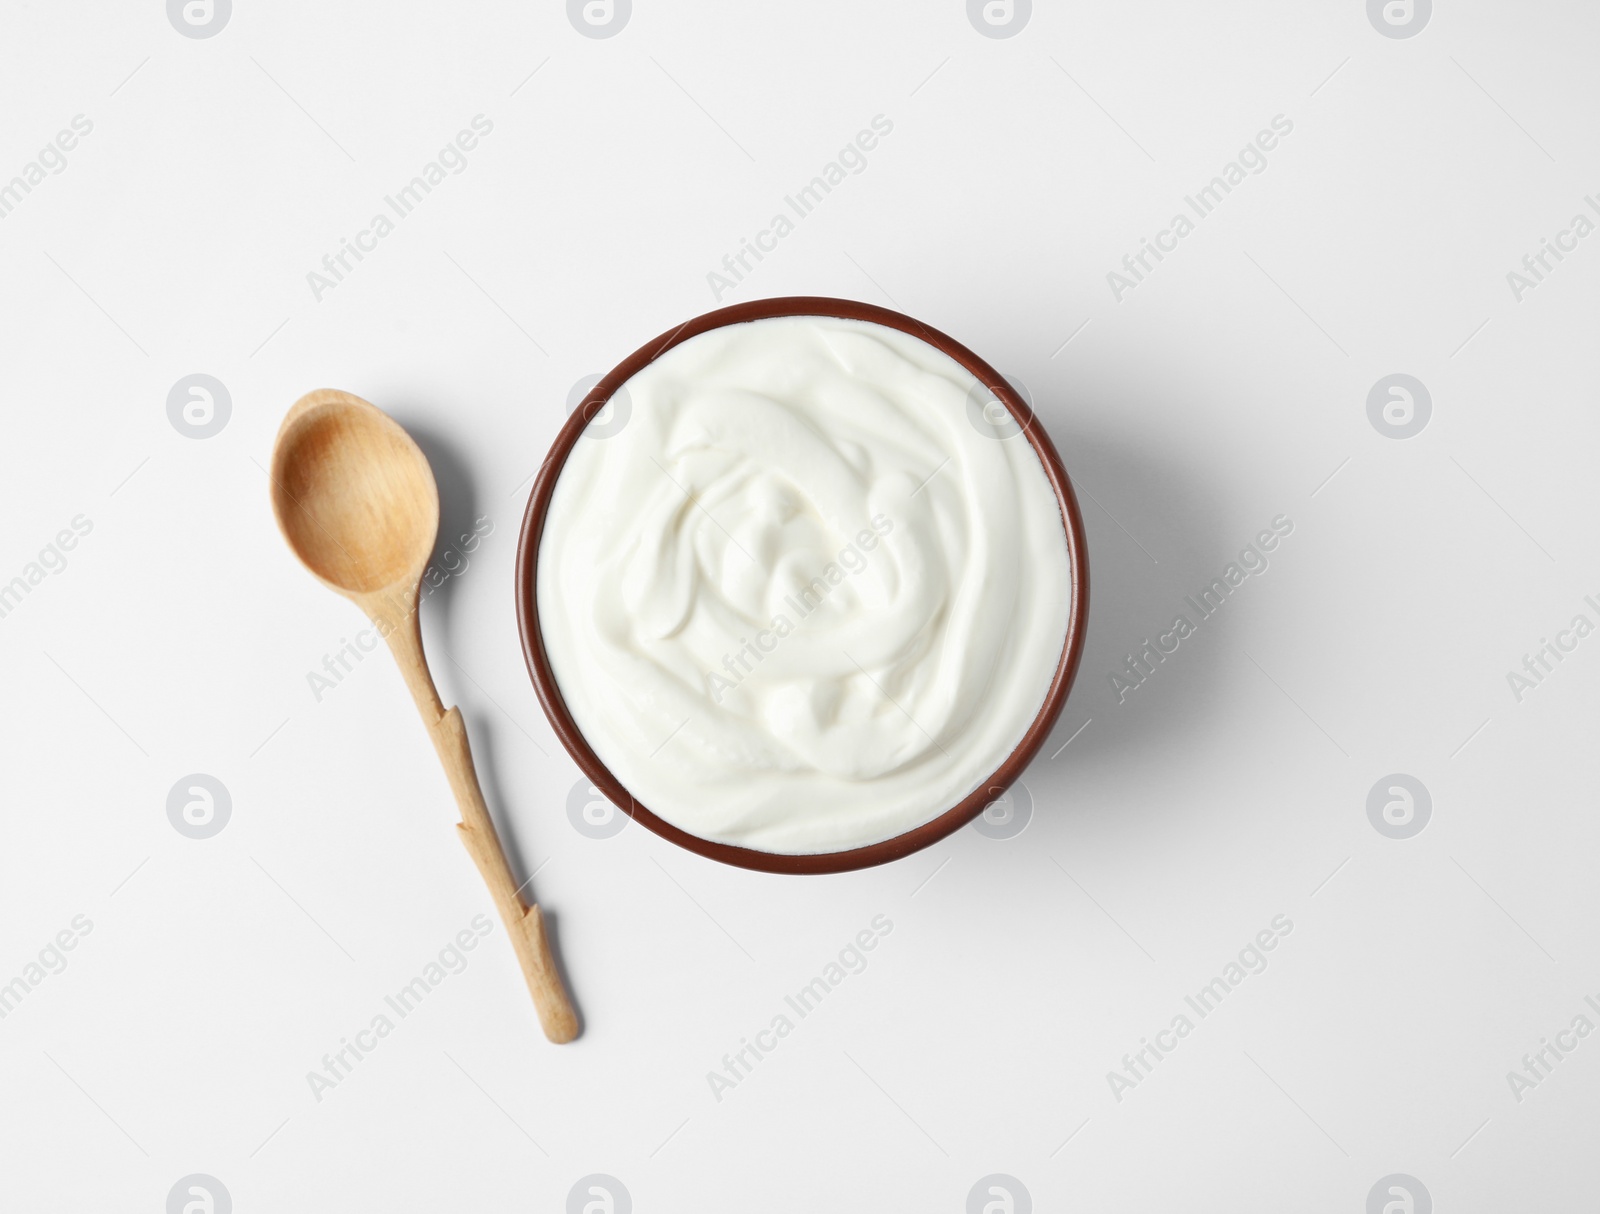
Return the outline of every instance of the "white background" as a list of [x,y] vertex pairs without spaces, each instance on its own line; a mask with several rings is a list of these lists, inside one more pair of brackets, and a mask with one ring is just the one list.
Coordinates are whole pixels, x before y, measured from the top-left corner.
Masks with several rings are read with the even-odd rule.
[[[93,929],[0,1023],[0,1203],[10,1210],[162,1210],[178,1177],[203,1172],[226,1184],[235,1210],[561,1209],[580,1175],[618,1177],[638,1211],[962,1210],[979,1176],[1015,1176],[1038,1209],[1361,1211],[1380,1176],[1413,1175],[1439,1210],[1586,1209],[1600,1194],[1594,1143],[1600,1039],[1591,1037],[1518,1101],[1505,1075],[1598,997],[1593,751],[1600,638],[1586,640],[1519,702],[1505,676],[1599,595],[1593,345],[1600,238],[1587,238],[1519,302],[1505,277],[1599,192],[1593,6],[1442,1],[1416,37],[1382,37],[1361,4],[1044,4],[1013,38],[981,37],[959,2],[637,5],[616,37],[582,37],[559,3],[239,3],[215,37],[180,37],[158,1],[0,10],[0,182],[82,113],[94,129],[0,224],[0,581],[10,581],[78,514],[93,530],[0,624],[5,750],[0,829],[0,984],[18,976],[77,914]],[[1087,653],[1057,732],[1026,776],[1034,818],[1009,841],[966,831],[899,864],[834,878],[775,878],[705,862],[633,826],[604,841],[579,834],[565,810],[577,774],[538,708],[516,641],[511,566],[529,479],[563,419],[570,386],[718,301],[823,293],[894,306],[950,333],[1025,385],[1081,490],[1094,591]],[[424,611],[424,633],[445,702],[461,704],[516,867],[551,914],[586,1032],[567,1048],[543,1041],[501,927],[320,1102],[305,1078],[491,903],[453,834],[450,794],[399,676],[380,650],[317,701],[306,677],[365,622],[297,566],[273,527],[263,466],[287,406],[322,385],[368,397],[418,433],[442,481],[445,544],[485,515],[494,530]],[[1279,513],[1295,526],[1259,574],[1121,703],[1108,677]],[[319,303],[306,278],[478,113],[494,123],[469,160]],[[745,281],[716,299],[706,276],[879,113],[894,131]],[[1105,278],[1279,113],[1294,132],[1121,303]],[[881,913],[894,931],[750,1076],[717,1101],[705,1077]],[[1119,1101],[1106,1078],[1278,914],[1294,929],[1210,1017]],[[229,789],[233,816],[214,839],[187,839],[166,818],[168,789],[198,771]],[[1413,839],[1385,838],[1367,819],[1368,789],[1398,771],[1430,790],[1433,817]],[[1425,383],[1433,413],[1419,436],[1398,442],[1368,420],[1368,389],[1395,371]],[[226,384],[233,412],[221,433],[198,441],[168,421],[167,391],[197,371]]]

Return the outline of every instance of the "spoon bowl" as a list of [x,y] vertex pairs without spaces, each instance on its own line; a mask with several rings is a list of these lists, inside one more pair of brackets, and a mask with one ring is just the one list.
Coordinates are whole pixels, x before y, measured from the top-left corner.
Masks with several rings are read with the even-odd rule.
[[436,541],[439,519],[439,495],[427,458],[406,431],[378,408],[346,393],[323,390],[304,397],[285,419],[273,455],[272,484],[274,510],[286,539],[299,559],[327,585],[349,596],[368,594],[421,577]]

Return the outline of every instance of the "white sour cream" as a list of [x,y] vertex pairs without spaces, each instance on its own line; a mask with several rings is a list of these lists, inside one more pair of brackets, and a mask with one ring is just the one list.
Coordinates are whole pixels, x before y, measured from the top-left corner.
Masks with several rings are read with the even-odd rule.
[[1026,436],[997,437],[978,409],[997,406],[966,369],[930,345],[890,327],[811,316],[759,320],[712,330],[679,344],[635,375],[573,448],[555,486],[538,553],[537,607],[545,647],[564,701],[596,754],[643,807],[703,839],[783,854],[839,851],[891,838],[941,814],[985,781],[1017,745],[1040,709],[1063,649],[1072,589],[1061,507]]

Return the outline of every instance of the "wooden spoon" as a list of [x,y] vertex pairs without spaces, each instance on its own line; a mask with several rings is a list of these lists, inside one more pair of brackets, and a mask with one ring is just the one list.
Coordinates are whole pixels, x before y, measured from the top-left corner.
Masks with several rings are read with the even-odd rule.
[[425,455],[400,425],[370,403],[344,392],[324,389],[303,396],[287,413],[274,444],[271,473],[273,509],[280,529],[295,555],[325,584],[359,604],[385,638],[422,715],[449,780],[461,814],[460,837],[487,884],[510,935],[546,1037],[562,1044],[577,1037],[578,1021],[553,959],[538,906],[525,904],[504,855],[480,789],[459,707],[444,709],[425,661],[418,618],[421,582],[437,537],[439,510],[438,488]]

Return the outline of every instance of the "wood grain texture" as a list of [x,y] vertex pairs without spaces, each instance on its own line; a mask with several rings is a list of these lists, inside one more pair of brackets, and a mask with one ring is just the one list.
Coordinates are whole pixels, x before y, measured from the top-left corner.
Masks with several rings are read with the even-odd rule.
[[423,649],[419,625],[420,585],[437,536],[439,513],[437,486],[425,456],[402,427],[370,403],[344,392],[324,388],[302,397],[288,412],[276,438],[270,474],[274,512],[283,535],[296,555],[324,584],[360,605],[383,636],[417,705],[444,768],[460,813],[459,836],[487,885],[511,939],[546,1037],[561,1044],[577,1037],[580,1025],[553,956],[538,905],[525,902],[504,854],[476,774],[465,726],[458,708],[445,709],[435,687]]

